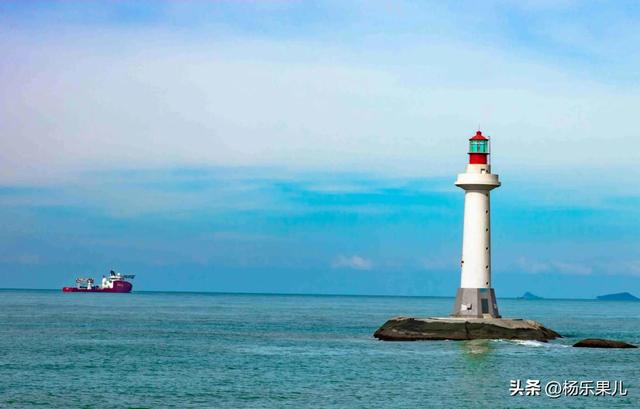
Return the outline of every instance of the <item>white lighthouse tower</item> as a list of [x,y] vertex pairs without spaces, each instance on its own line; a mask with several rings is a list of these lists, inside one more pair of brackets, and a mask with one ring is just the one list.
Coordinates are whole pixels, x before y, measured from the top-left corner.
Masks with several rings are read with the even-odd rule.
[[469,162],[465,173],[459,174],[455,183],[459,187],[465,190],[463,237],[461,267],[461,285],[457,292],[454,308],[452,315],[462,317],[488,317],[500,318],[494,290],[491,286],[491,251],[490,228],[490,191],[500,186],[498,175],[491,173],[491,168],[488,160],[489,154],[489,139],[482,135],[481,131],[477,131],[476,135],[470,138],[469,153]]
[[491,284],[490,197],[490,191],[500,186],[498,175],[492,174],[489,162],[489,139],[478,132],[470,139],[469,162],[465,172],[458,175],[455,185],[465,190],[464,221],[461,268],[461,284],[457,292],[452,317],[441,317],[417,318],[403,316],[389,319],[373,334],[376,339],[392,341],[441,340],[503,339],[512,339],[544,341],[562,337],[558,333],[535,321],[515,318],[501,318],[498,309],[494,290]]

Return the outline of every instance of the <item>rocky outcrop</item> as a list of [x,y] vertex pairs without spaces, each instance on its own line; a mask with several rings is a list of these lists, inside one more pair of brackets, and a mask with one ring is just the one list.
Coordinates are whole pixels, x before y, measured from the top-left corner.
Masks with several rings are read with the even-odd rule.
[[503,339],[534,340],[545,342],[562,336],[558,333],[545,327],[536,321],[516,319],[478,318],[460,318],[456,317],[438,318],[422,318],[398,317],[389,320],[374,333],[374,337],[380,340],[393,341],[440,340]]
[[598,348],[637,348],[637,346],[620,341],[601,339],[590,338],[582,340],[573,345],[573,347]]

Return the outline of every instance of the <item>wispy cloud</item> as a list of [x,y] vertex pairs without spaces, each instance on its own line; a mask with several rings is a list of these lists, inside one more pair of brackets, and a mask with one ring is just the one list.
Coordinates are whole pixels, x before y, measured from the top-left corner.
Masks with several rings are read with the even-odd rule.
[[581,261],[547,260],[538,260],[524,257],[520,257],[516,261],[512,272],[516,273],[520,272],[536,274],[559,274],[585,276],[594,275],[610,275],[633,276],[640,276],[640,262],[619,257],[615,258],[608,258],[604,259],[601,257],[594,259],[587,258]]
[[[439,2],[424,6],[402,2],[363,6],[321,1],[322,14],[294,4],[268,7],[268,17],[257,12],[255,1],[246,6],[225,2],[199,7],[200,15],[187,7],[170,4],[159,10],[144,4],[125,25],[115,19],[128,13],[106,3],[89,7],[59,5],[27,13],[40,17],[35,25],[7,9],[0,30],[0,49],[5,57],[0,64],[2,82],[0,135],[0,181],[11,182],[67,177],[79,169],[205,165],[253,166],[278,165],[301,169],[357,170],[390,174],[447,175],[457,173],[466,138],[480,122],[494,137],[495,164],[516,171],[553,170],[537,176],[552,180],[560,169],[581,170],[585,163],[598,163],[603,170],[635,165],[635,111],[639,90],[626,82],[629,74],[624,61],[583,48],[585,57],[559,63],[546,55],[554,49],[553,33],[528,36],[527,27],[505,17],[541,22],[558,8],[511,7],[502,2],[465,3],[465,7]],[[637,55],[638,25],[624,24],[625,35],[600,28],[611,24],[577,13],[575,33],[586,31],[604,35],[626,57]],[[542,146],[549,147],[532,162],[530,154]],[[567,13],[580,5],[566,4],[559,8]],[[596,67],[612,63],[604,76]],[[191,28],[188,32],[176,30],[174,24]],[[80,23],[85,15],[93,26]],[[385,29],[384,42],[378,33]]]
[[340,254],[332,263],[332,268],[345,268],[357,270],[368,270],[372,269],[373,265],[371,260],[358,255],[346,256]]
[[454,271],[460,266],[457,256],[448,255],[441,255],[438,257],[425,257],[419,259],[419,265],[424,269],[428,271]]
[[583,262],[571,262],[555,260],[535,260],[524,258],[519,258],[516,262],[517,270],[522,272],[538,274],[539,273],[554,273],[570,275],[589,275],[593,274],[594,270],[592,266]]
[[640,277],[640,260],[636,259],[634,260],[611,260],[608,262],[603,264],[601,270],[603,273],[611,275],[627,275],[631,276]]
[[12,265],[10,264],[25,265],[36,265],[40,263],[40,257],[38,254],[26,253],[19,253],[15,254],[0,254],[0,263],[7,264]]

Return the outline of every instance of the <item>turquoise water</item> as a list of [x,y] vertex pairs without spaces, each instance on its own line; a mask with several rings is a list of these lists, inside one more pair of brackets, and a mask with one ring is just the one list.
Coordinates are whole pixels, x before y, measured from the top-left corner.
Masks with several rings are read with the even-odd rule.
[[[79,294],[52,291],[24,291],[0,290],[0,407],[14,408],[47,407],[57,408],[190,407],[231,408],[254,407],[430,408],[479,407],[640,407],[640,350],[599,350],[567,347],[581,337],[607,337],[640,344],[640,302],[616,302],[561,300],[530,301],[506,299],[498,300],[503,315],[534,318],[568,337],[551,343],[497,341],[379,342],[370,335],[389,317],[400,315],[447,315],[454,300],[437,298],[198,294],[190,293]],[[562,397],[556,400],[543,396],[509,397],[510,379],[565,380],[623,380],[629,394],[625,397]]]

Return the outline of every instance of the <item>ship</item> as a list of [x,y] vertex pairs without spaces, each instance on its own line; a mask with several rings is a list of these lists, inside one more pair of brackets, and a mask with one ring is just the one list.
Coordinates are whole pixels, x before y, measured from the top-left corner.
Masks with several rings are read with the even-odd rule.
[[134,279],[136,275],[130,275],[117,273],[111,269],[109,276],[103,276],[100,286],[94,285],[95,282],[93,278],[80,277],[76,279],[76,287],[63,287],[62,292],[87,292],[118,293],[130,293],[132,290],[132,284],[126,280]]

